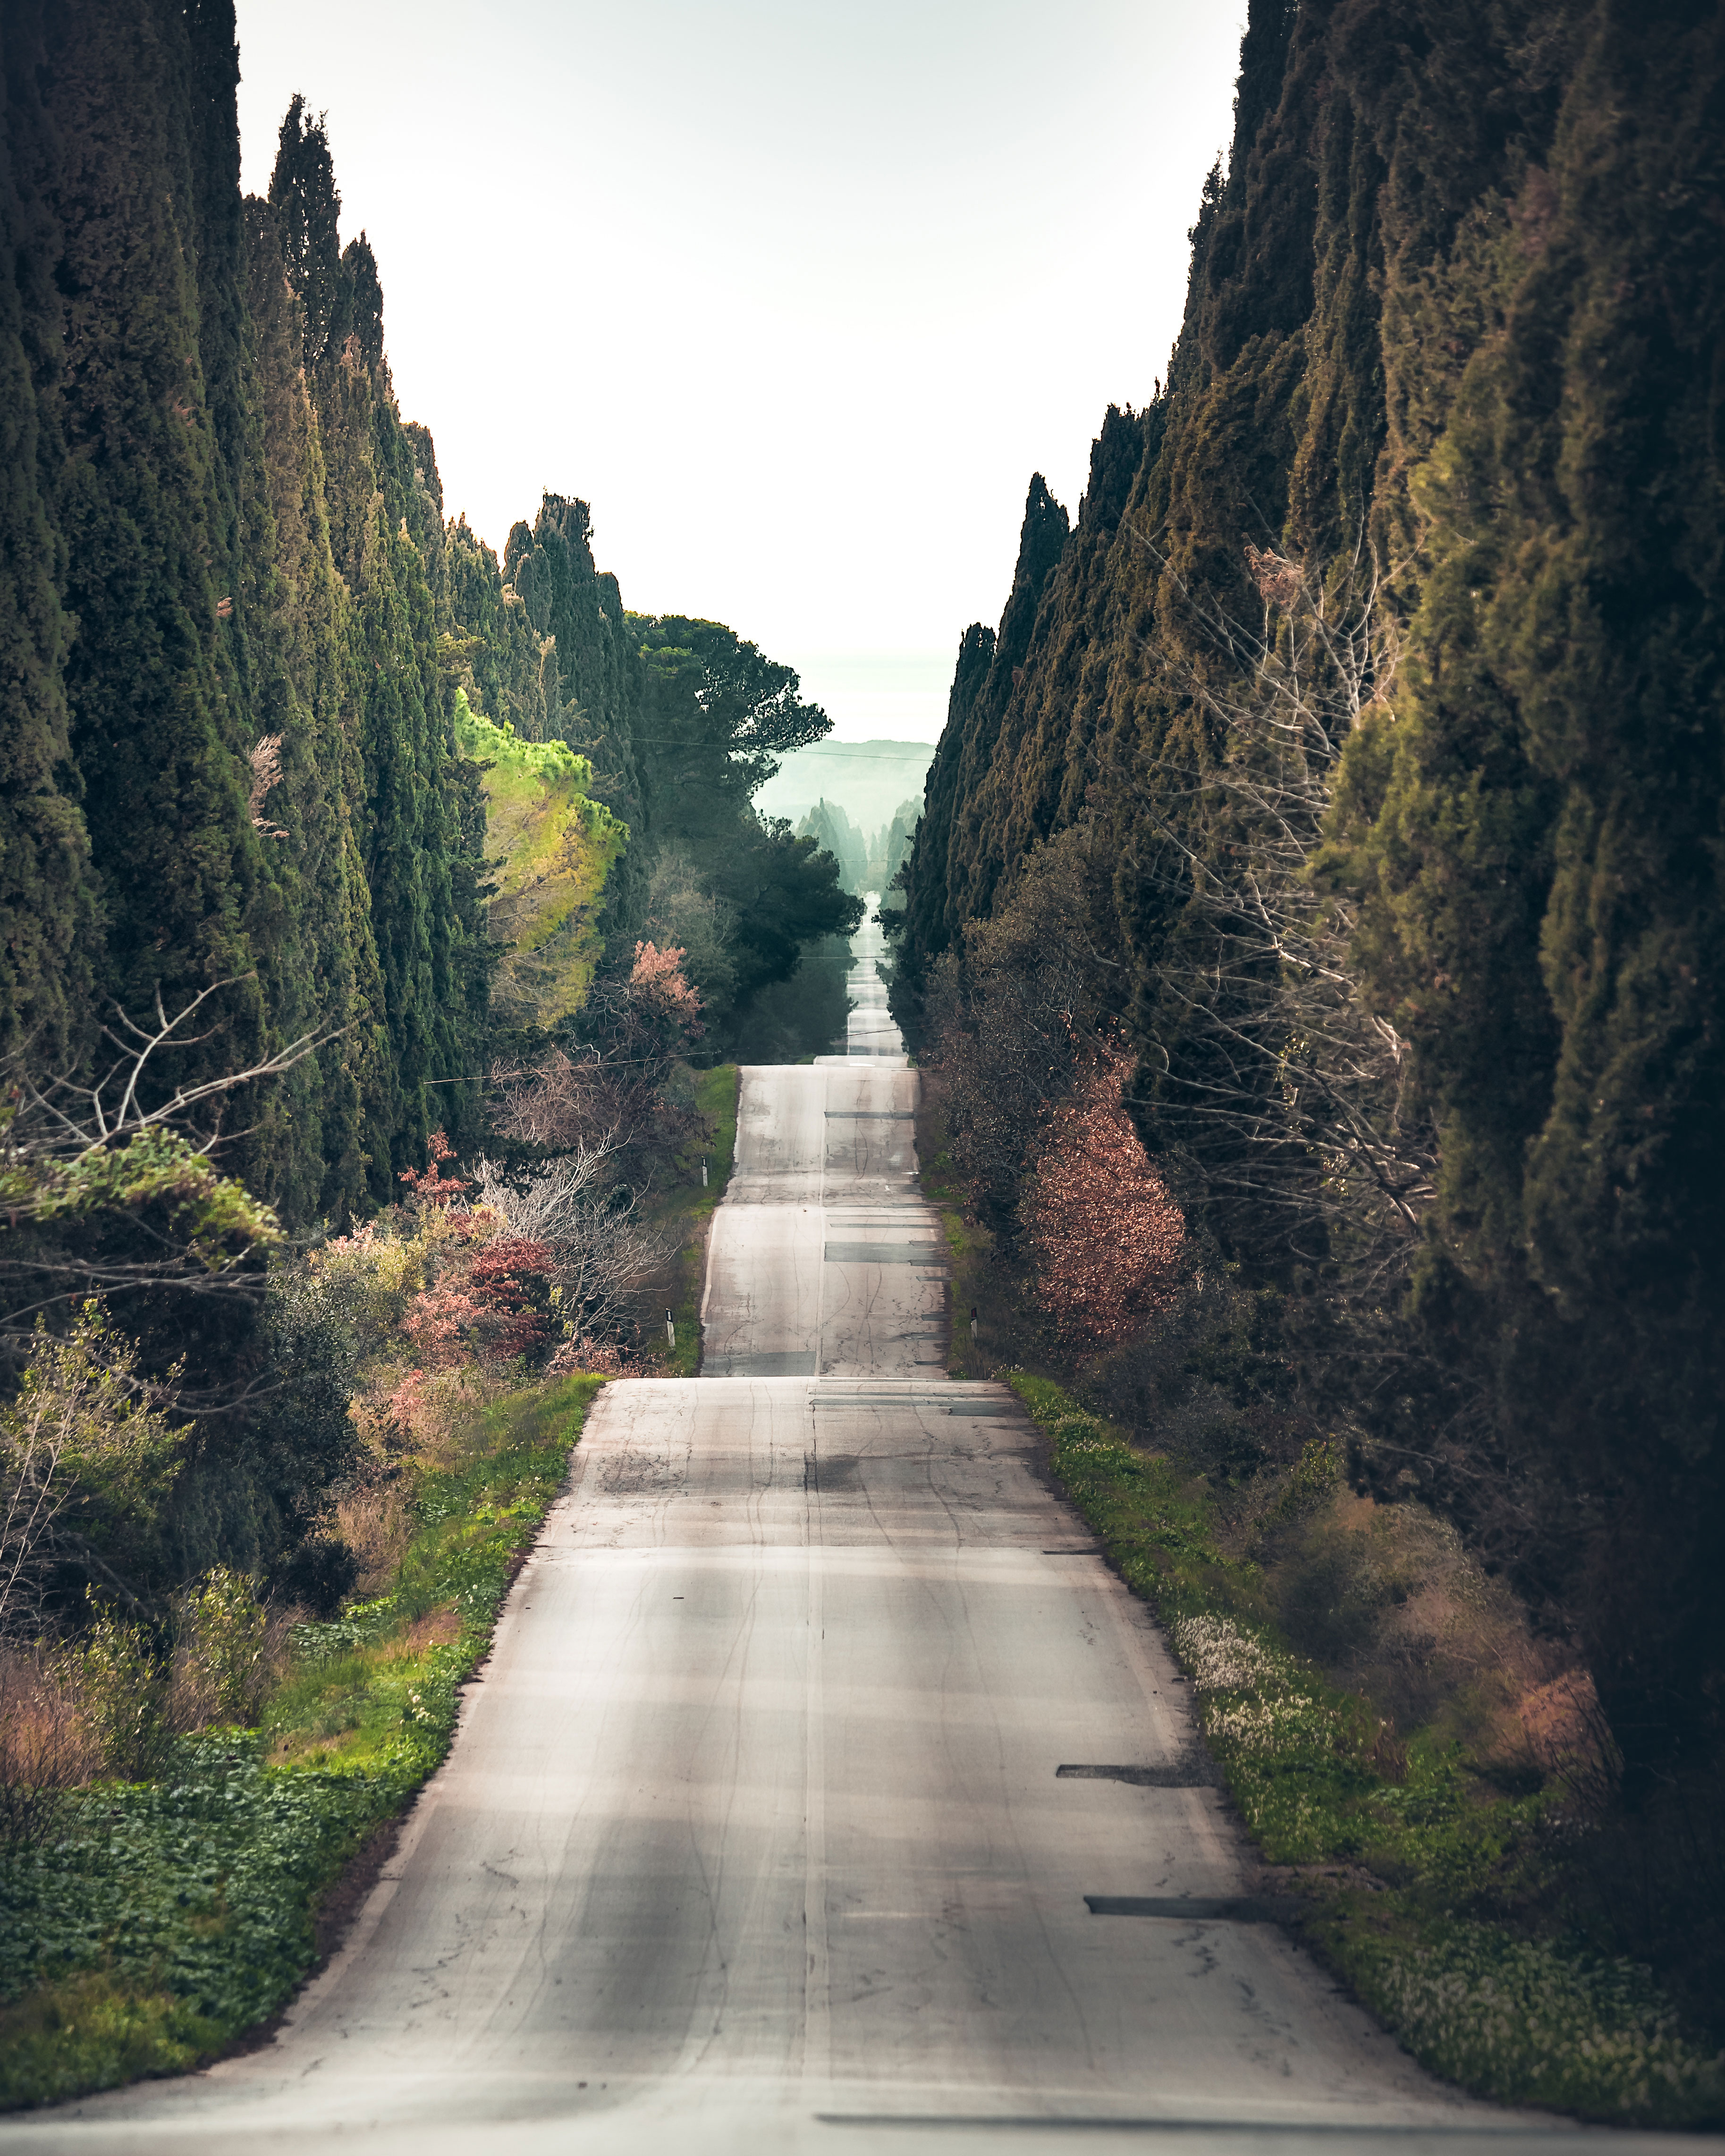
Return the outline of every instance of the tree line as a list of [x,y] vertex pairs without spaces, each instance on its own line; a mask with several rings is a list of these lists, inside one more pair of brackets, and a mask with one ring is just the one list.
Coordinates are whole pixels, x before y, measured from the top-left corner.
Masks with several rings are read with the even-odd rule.
[[1718,271],[1725,63],[1718,13],[1672,6],[1631,17],[1604,0],[1468,9],[1255,0],[1243,42],[1232,146],[1199,203],[1183,331],[1147,403],[1106,413],[1076,521],[1032,480],[1014,583],[998,626],[967,632],[903,890],[893,1005],[926,1062],[947,1072],[954,1148],[982,1216],[1034,1271],[1038,1168],[1127,1056],[1122,1104],[1188,1225],[1180,1262],[1193,1310],[1230,1281],[1250,1306],[1228,1338],[1167,1324],[1164,1271],[1144,1271],[1136,1321],[1189,1373],[1209,1356],[1249,1410],[1231,1470],[1264,1445],[1335,1440],[1358,1487],[1444,1512],[1592,1672],[1632,1805],[1716,1768],[1725,1730],[1725,1615],[1711,1582],[1725,1525],[1725,1282],[1716,1216],[1722,1176],[1721,562],[1717,373],[1725,307]]
[[[5,1385],[15,1389],[56,1338],[74,1341],[181,1432],[177,1479],[102,1589],[146,1594],[221,1560],[261,1578],[289,1556],[353,1463],[352,1323],[327,1293],[275,1294],[283,1256],[394,1209],[434,1159],[599,1154],[606,1206],[622,1220],[688,1119],[678,1070],[733,1055],[764,1023],[817,1050],[773,1004],[812,950],[859,919],[830,855],[751,805],[782,756],[830,731],[789,668],[720,623],[631,613],[594,558],[588,504],[549,491],[497,554],[446,508],[432,434],[401,413],[387,352],[380,268],[363,231],[343,242],[341,196],[324,121],[297,95],[283,119],[267,193],[241,192],[232,0],[22,0],[5,11],[0,200],[0,639],[6,696],[0,785],[0,1025]],[[578,1067],[591,1112],[548,1139],[522,1137],[516,1094]],[[69,1607],[100,1568],[89,1536],[54,1594]],[[474,1307],[501,1309],[520,1285],[505,1266]],[[569,1290],[589,1335],[606,1296]],[[644,1126],[588,1128],[602,1110]]]

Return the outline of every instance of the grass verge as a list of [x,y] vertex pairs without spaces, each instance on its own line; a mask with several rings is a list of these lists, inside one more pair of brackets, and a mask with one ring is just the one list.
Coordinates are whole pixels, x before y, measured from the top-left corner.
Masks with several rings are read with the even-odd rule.
[[[656,1367],[661,1375],[691,1378],[698,1373],[701,1348],[700,1312],[705,1278],[706,1244],[712,1216],[726,1190],[734,1157],[740,1085],[738,1066],[728,1063],[696,1073],[696,1104],[711,1133],[702,1150],[678,1163],[686,1179],[669,1193],[655,1219],[677,1227],[680,1240],[669,1290],[676,1331],[675,1346],[657,1350]],[[707,1164],[707,1181],[704,1187],[699,1181],[702,1152]]]
[[[1194,1690],[1204,1731],[1245,1825],[1266,1858],[1311,1905],[1301,1933],[1421,2063],[1476,2093],[1507,2102],[1536,2104],[1618,2124],[1702,2128],[1725,2118],[1725,2059],[1692,2041],[1645,1969],[1515,1920],[1537,1907],[1549,1843],[1542,1831],[1549,1793],[1493,1794],[1466,1769],[1460,1743],[1425,1730],[1400,1740],[1358,1694],[1342,1690],[1290,1645],[1273,1620],[1265,1568],[1231,1552],[1211,1486],[1167,1458],[1141,1450],[1049,1378],[1002,1372],[1048,1437],[1051,1471],[1126,1583],[1156,1610]],[[1313,1447],[1281,1500],[1291,1512],[1322,1502],[1334,1482],[1332,1466]]]
[[601,1378],[576,1376],[507,1397],[485,1411],[470,1433],[462,1463],[419,1480],[414,1533],[388,1593],[350,1607],[338,1621],[296,1628],[290,1667],[253,1729],[206,1732],[176,1742],[155,1780],[100,1785],[70,1799],[54,1837],[0,1866],[0,2107],[18,2109],[201,2065],[279,2010],[316,1961],[318,1907],[369,1836],[404,1810],[447,1753],[455,1723],[458,1688],[485,1656],[501,1605],[567,1475],[569,1455]]

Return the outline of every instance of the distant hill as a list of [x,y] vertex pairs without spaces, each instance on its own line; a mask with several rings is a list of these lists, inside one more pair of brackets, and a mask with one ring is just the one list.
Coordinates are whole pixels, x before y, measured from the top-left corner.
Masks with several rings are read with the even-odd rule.
[[755,804],[761,814],[799,821],[823,799],[842,805],[851,824],[866,835],[890,824],[907,798],[922,802],[926,775],[934,753],[934,743],[875,739],[865,742],[823,742],[787,757],[778,775],[755,796]]

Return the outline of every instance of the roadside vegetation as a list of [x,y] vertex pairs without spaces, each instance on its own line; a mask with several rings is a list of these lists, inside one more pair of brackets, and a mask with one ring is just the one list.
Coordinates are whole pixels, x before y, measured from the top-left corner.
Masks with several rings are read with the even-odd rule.
[[165,1627],[103,1614],[75,1645],[56,1653],[9,1654],[4,1667],[6,1845],[0,1855],[0,2102],[13,2109],[198,2066],[280,2010],[332,1942],[331,1917],[351,1914],[404,1809],[448,1753],[462,1686],[485,1656],[499,1608],[566,1476],[569,1455],[601,1378],[574,1376],[503,1395],[450,1425],[435,1454],[401,1461],[388,1502],[372,1502],[363,1588],[321,1622],[262,1604],[244,1578],[218,1570],[176,1603]]
[[725,1064],[696,1074],[695,1106],[704,1129],[698,1148],[680,1160],[680,1178],[665,1199],[660,1217],[675,1236],[676,1249],[665,1306],[673,1312],[675,1340],[655,1355],[660,1375],[691,1377],[698,1374],[701,1352],[701,1309],[705,1281],[707,1241],[714,1212],[722,1199],[734,1158],[740,1078],[736,1064]]
[[[425,1168],[403,1172],[398,1201],[296,1255],[269,1242],[262,1317],[280,1371],[254,1424],[300,1480],[286,1553],[272,1569],[217,1563],[187,1578],[177,1507],[193,1448],[172,1383],[148,1380],[137,1348],[90,1296],[66,1336],[39,1331],[15,1400],[0,1411],[4,1644],[0,1649],[0,2104],[34,2104],[204,2061],[278,2011],[356,1909],[407,1805],[448,1751],[461,1686],[486,1653],[499,1606],[562,1482],[588,1404],[606,1375],[696,1367],[700,1257],[735,1147],[737,1070],[690,1066],[702,1017],[678,951],[640,943],[628,975],[598,985],[563,1045],[491,1073],[489,1149],[464,1160],[434,1132]],[[219,1177],[196,1200],[221,1215]],[[675,1349],[662,1327],[667,1302],[679,1318]]]
[[[1424,2065],[1482,2095],[1625,2124],[1701,2127],[1725,2117],[1725,2056],[1685,2018],[1643,1965],[1602,1948],[1579,1904],[1572,1851],[1594,1760],[1592,1703],[1574,1681],[1526,1690],[1530,1647],[1512,1604],[1471,1563],[1442,1524],[1409,1507],[1379,1508],[1341,1487],[1335,1460],[1320,1446],[1247,1499],[1138,1446],[1050,1379],[1003,1372],[1048,1436],[1053,1474],[1129,1585],[1156,1609],[1195,1696],[1201,1727],[1241,1818],[1282,1890],[1310,1903],[1299,1932]],[[1376,1620],[1368,1654],[1337,1652],[1337,1635]],[[1399,1727],[1385,1709],[1418,1685],[1427,1702]],[[1289,1635],[1312,1635],[1330,1631],[1330,1656],[1300,1652]]]
[[[1518,1596],[1415,1486],[1384,1493],[1356,1472],[1344,1432],[1319,1421],[1280,1327],[1276,1295],[1253,1291],[1177,1208],[1119,1102],[1116,1056],[1066,1032],[1058,962],[1014,946],[1007,922],[988,949],[1007,1020],[969,1005],[970,1029],[928,1048],[918,1148],[953,1258],[953,1374],[1008,1381],[1048,1437],[1052,1473],[1127,1584],[1155,1609],[1193,1690],[1206,1742],[1275,1888],[1306,1904],[1297,1931],[1422,2063],[1482,2095],[1621,2123],[1707,2127],[1725,2117],[1725,2042],[1713,1981],[1714,1821],[1697,1817],[1688,1841],[1656,1851],[1621,1807],[1620,1757],[1575,1645],[1540,1630]],[[1687,1881],[1691,1930],[1677,1952],[1676,1907]]]

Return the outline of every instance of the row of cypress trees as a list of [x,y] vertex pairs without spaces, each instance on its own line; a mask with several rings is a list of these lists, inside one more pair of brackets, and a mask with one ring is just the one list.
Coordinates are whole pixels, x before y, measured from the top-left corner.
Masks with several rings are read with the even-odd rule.
[[201,1040],[175,1060],[177,1081],[243,1067],[308,1032],[331,1038],[260,1102],[234,1164],[292,1222],[344,1212],[384,1193],[458,1103],[485,1006],[478,861],[463,820],[473,789],[450,733],[451,689],[440,649],[444,536],[429,439],[401,422],[383,353],[381,287],[363,236],[342,249],[328,145],[297,100],[286,118],[268,201],[240,196],[232,7],[57,0],[5,14],[8,490],[0,613],[8,661],[3,898],[9,959],[0,980],[0,1047],[44,1070],[91,1064],[101,1023],[227,982]]
[[[1406,1043],[1408,1080],[1396,1111],[1430,1121],[1440,1162],[1409,1287],[1372,1322],[1401,1327],[1396,1371],[1351,1409],[1445,1467],[1438,1487],[1503,1558],[1546,1620],[1581,1639],[1635,1781],[1725,1739],[1725,1612],[1711,1584],[1725,1526],[1725,1275],[1717,1225],[1725,1065],[1725,630],[1718,354],[1725,348],[1725,20],[1717,8],[1606,0],[1254,0],[1244,41],[1230,162],[1210,177],[1195,224],[1187,312],[1167,378],[1142,411],[1107,413],[1076,524],[1033,481],[1015,583],[999,628],[967,633],[909,878],[897,1004],[912,1030],[930,972],[1054,834],[1088,828],[1103,862],[1097,987],[1139,1054],[1142,1124],[1200,1209],[1226,1167],[1188,1106],[1221,1082],[1189,1020],[1216,882],[1240,874],[1217,804],[1230,748],[1215,715],[1245,678],[1272,567],[1312,601],[1371,584],[1378,672],[1342,757],[1313,888],[1347,904],[1357,993]],[[1341,1260],[1296,1265],[1271,1221],[1234,1210],[1217,1229],[1248,1276],[1288,1295],[1334,1298]],[[1461,1373],[1469,1413],[1447,1424],[1440,1382]]]
[[610,874],[601,925],[614,963],[626,964],[646,920],[654,855],[671,841],[696,855],[739,945],[726,975],[738,989],[793,969],[801,945],[847,926],[854,911],[813,849],[754,819],[748,797],[785,751],[828,730],[793,675],[718,624],[627,616],[615,580],[595,567],[587,504],[549,494],[498,557],[444,508],[431,435],[401,417],[387,362],[379,270],[364,234],[342,246],[340,197],[324,126],[296,97],[285,118],[266,199],[241,196],[232,0],[21,0],[4,12],[0,302],[0,667],[7,706],[0,746],[0,1052],[41,1074],[100,1068],[103,1028],[222,983],[194,1045],[162,1060],[161,1075],[184,1083],[247,1067],[308,1034],[325,1045],[246,1109],[253,1126],[222,1158],[296,1228],[388,1199],[434,1128],[469,1123],[489,1043],[484,795],[454,731],[457,698],[532,742],[567,739],[593,762],[595,793],[634,836]]

